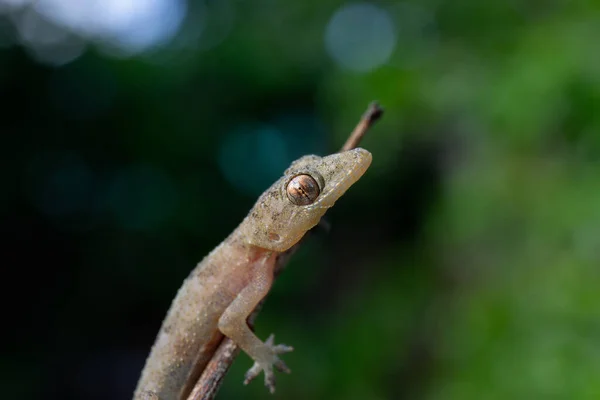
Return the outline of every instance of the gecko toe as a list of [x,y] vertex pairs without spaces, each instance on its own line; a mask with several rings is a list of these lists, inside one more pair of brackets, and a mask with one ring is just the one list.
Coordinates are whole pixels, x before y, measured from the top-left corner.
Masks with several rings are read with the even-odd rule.
[[279,354],[286,353],[290,352],[294,350],[292,346],[288,346],[284,344],[275,345],[274,342],[274,334],[271,334],[265,342],[266,345],[272,349],[275,354]]
[[281,354],[291,352],[295,349],[291,346],[289,346],[282,344],[280,344],[272,347],[275,353],[277,354]]
[[258,376],[263,369],[259,363],[255,362],[253,366],[246,372],[244,381],[244,385],[245,385],[249,384],[252,380]]
[[275,387],[276,379],[272,369],[271,368],[267,369],[269,370],[265,369],[265,385],[269,390],[271,394],[275,394]]
[[265,344],[266,345],[270,347],[273,347],[274,345],[274,339],[275,337],[273,333],[266,339]]
[[287,373],[291,373],[291,371],[283,361],[278,359],[274,364],[274,367],[279,371]]

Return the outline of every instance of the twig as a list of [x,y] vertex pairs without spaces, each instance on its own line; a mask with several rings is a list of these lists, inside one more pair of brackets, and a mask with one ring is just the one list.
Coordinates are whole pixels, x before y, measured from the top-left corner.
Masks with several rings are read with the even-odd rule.
[[[188,400],[212,400],[216,395],[220,387],[227,372],[241,349],[229,338],[224,338],[208,364],[203,371],[200,377],[187,399]],[[376,102],[372,102],[340,151],[346,151],[357,147],[367,131],[382,114],[383,110]],[[308,235],[306,235],[301,241],[285,252],[281,253],[277,258],[274,270],[275,278],[279,275],[287,264],[291,257],[297,250],[304,241]],[[249,326],[253,327],[254,321],[264,302],[264,298],[248,319]]]
[[371,126],[380,118],[383,113],[383,108],[381,108],[377,102],[372,102],[369,106],[359,122],[349,137],[344,145],[341,149],[341,151],[345,151],[353,149],[357,147],[360,143],[363,137]]

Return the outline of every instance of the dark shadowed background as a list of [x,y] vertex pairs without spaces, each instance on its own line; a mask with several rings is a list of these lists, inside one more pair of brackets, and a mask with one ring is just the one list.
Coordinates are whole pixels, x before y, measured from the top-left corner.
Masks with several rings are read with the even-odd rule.
[[371,99],[379,100],[387,112],[361,144],[373,153],[373,166],[326,216],[333,229],[312,237],[279,278],[256,325],[261,339],[275,331],[277,341],[296,347],[284,359],[294,373],[278,376],[278,391],[272,398],[259,380],[244,388],[243,373],[252,364],[246,354],[237,358],[218,399],[600,399],[600,4],[584,0],[525,1],[437,0],[396,2],[184,0],[0,0],[1,195],[3,332],[0,380],[2,399],[128,399],[165,313],[180,284],[195,264],[237,226],[258,196],[295,158],[308,153],[327,154],[338,150]]

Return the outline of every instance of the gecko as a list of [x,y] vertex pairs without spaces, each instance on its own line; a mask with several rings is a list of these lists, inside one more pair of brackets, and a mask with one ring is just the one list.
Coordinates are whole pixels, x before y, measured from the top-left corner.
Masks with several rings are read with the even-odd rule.
[[134,394],[134,400],[185,400],[224,336],[234,341],[255,362],[245,375],[245,385],[264,371],[266,385],[272,394],[275,389],[274,368],[283,372],[291,372],[278,355],[294,350],[290,346],[274,344],[273,334],[263,343],[246,324],[248,317],[269,291],[273,280],[273,271],[277,257],[300,241],[306,232],[318,224],[325,212],[366,172],[372,161],[371,153],[361,148],[355,148],[323,157],[312,155],[304,156],[293,162],[280,178],[260,196],[249,213],[234,231],[193,269],[179,290],[164,320],[143,370]]

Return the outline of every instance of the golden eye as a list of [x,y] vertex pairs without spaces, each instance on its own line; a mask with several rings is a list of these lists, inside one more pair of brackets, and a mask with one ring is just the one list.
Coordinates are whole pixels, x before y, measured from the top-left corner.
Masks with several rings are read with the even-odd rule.
[[320,189],[315,179],[309,175],[305,174],[298,175],[291,179],[287,186],[286,192],[289,199],[294,205],[307,205],[313,203],[320,194]]

